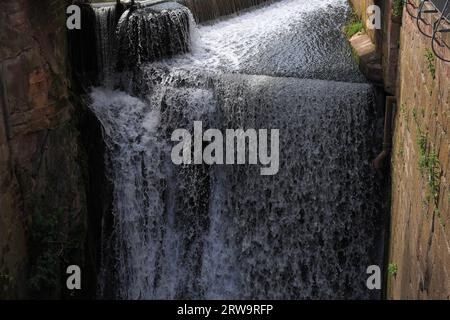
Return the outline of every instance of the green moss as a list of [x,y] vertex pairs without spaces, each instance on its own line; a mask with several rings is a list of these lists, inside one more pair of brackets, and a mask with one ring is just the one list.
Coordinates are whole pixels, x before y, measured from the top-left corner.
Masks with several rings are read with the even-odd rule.
[[363,30],[363,23],[360,21],[351,20],[344,28],[344,32],[348,38],[350,38],[354,35]]
[[417,109],[415,108],[413,108],[412,113],[413,118],[417,125],[418,118],[417,117]]
[[401,113],[403,117],[406,122],[409,120],[408,111],[408,110],[405,104],[402,104],[400,108]]
[[418,127],[418,135],[417,140],[419,152],[419,168],[422,174],[427,180],[427,184],[428,188],[426,198],[428,203],[432,202],[434,204],[436,209],[438,209],[439,202],[440,186],[440,178],[442,172],[438,156],[435,151],[432,150],[428,151],[427,144],[428,144],[426,135]]
[[431,151],[427,157],[426,172],[428,180],[428,193],[427,197],[430,201],[432,200],[436,206],[438,206],[440,189],[440,185],[441,169],[439,159],[437,155],[434,151]]
[[427,152],[427,139],[425,134],[419,129],[418,132],[419,163],[419,167],[422,175],[426,176],[428,180],[429,192],[429,198],[437,202],[439,195],[439,190],[441,170],[438,155],[433,151]]
[[398,157],[402,160],[404,159],[404,146],[402,146],[404,145],[400,146],[398,153]]
[[428,70],[433,79],[433,81],[436,77],[436,59],[434,54],[430,49],[426,49],[425,56]]
[[360,63],[360,57],[355,49],[352,46],[352,54],[353,58],[357,65],[361,64]]
[[398,273],[398,265],[395,263],[389,263],[388,268],[388,275],[391,277],[396,277],[396,276]]
[[403,10],[403,0],[394,0],[393,3],[393,15],[394,17],[398,17],[402,16]]
[[427,150],[427,138],[425,134],[418,127],[417,137],[417,141],[419,152],[419,167],[423,175],[425,169],[426,169],[428,161]]

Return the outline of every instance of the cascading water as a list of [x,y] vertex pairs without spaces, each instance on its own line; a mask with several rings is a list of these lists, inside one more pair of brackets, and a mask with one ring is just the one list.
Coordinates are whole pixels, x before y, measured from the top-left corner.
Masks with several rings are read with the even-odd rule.
[[[92,108],[104,127],[104,138],[108,148],[109,176],[114,185],[113,215],[114,223],[112,233],[104,242],[100,296],[127,299],[220,298],[228,299],[375,298],[380,296],[365,287],[366,267],[382,262],[382,227],[380,182],[370,163],[380,142],[373,88],[364,82],[351,57],[351,51],[339,30],[349,12],[346,0],[286,0],[207,26],[201,26],[188,37],[193,40],[191,53],[156,62],[151,58],[133,68],[133,82],[120,84],[128,91],[113,91],[104,87],[91,90]],[[170,139],[174,129],[185,128],[192,132],[195,120],[202,120],[204,128],[231,129],[280,129],[280,170],[276,176],[261,176],[257,165],[174,165],[170,157],[173,144]],[[132,23],[135,33],[130,44],[155,48],[145,33],[148,14],[139,13],[144,22]],[[177,17],[162,20],[160,29],[172,31],[180,13],[174,13]],[[138,51],[138,56],[157,57],[154,53]],[[119,37],[130,36],[118,24]]]
[[97,61],[99,70],[99,80],[104,83],[110,79],[114,71],[115,60],[114,59],[115,36],[116,22],[117,21],[116,14],[116,7],[112,5],[108,6],[102,6],[94,8],[96,22],[95,26],[96,30]]
[[211,1],[197,0],[178,0],[177,2],[181,3],[189,8],[193,13],[197,21],[202,22],[219,18],[223,16],[230,15],[243,10],[265,3],[272,1],[278,1],[276,0],[215,0]]
[[173,3],[162,3],[157,5],[144,7],[138,10],[129,10],[124,13],[119,21],[117,33],[118,34],[119,62],[119,70],[128,69],[146,62],[151,62],[164,57],[170,57],[180,53],[185,53],[189,51],[190,45],[190,22],[191,16],[189,11],[186,7]]
[[115,72],[128,70],[139,66],[145,62],[151,62],[164,57],[169,57],[189,51],[191,38],[190,26],[193,22],[193,17],[187,8],[176,3],[161,3],[149,6],[153,1],[147,1],[128,9],[122,13],[123,7],[118,8],[114,5],[94,5],[96,37],[96,48],[99,73],[99,82],[106,86],[110,87],[114,86],[113,77]]

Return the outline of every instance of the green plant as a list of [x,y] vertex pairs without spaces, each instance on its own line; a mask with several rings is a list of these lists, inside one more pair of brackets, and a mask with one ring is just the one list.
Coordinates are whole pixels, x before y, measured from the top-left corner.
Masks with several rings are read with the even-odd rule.
[[398,154],[399,158],[403,160],[404,158],[404,146],[402,145],[399,149]]
[[405,121],[407,122],[409,117],[408,116],[408,112],[407,108],[405,104],[402,104],[400,108],[401,113]]
[[440,184],[441,168],[439,159],[437,154],[433,151],[427,151],[427,138],[425,134],[418,128],[418,136],[417,140],[419,151],[419,167],[422,174],[427,177],[428,187],[427,198],[428,202],[432,200],[436,207],[438,206],[440,189]]
[[427,158],[427,171],[426,173],[428,177],[428,185],[429,189],[428,198],[432,200],[435,204],[437,208],[439,200],[440,185],[441,169],[439,159],[437,155],[434,151],[431,151]]
[[348,38],[350,38],[354,35],[363,30],[363,24],[361,21],[357,21],[353,20],[351,22],[344,27],[344,32]]
[[434,80],[436,76],[436,61],[434,53],[429,49],[426,49],[425,56],[427,64],[427,68],[431,75],[433,79]]
[[417,109],[415,108],[412,109],[412,114],[413,118],[417,125],[417,119],[418,121],[417,116]]
[[403,0],[394,0],[393,3],[393,16],[396,17],[402,16],[403,10]]
[[398,272],[398,265],[395,263],[389,263],[388,268],[388,275],[391,277],[396,277],[396,276]]
[[425,134],[418,127],[418,131],[417,136],[418,134],[417,142],[419,150],[419,167],[422,173],[423,173],[427,166],[427,139]]

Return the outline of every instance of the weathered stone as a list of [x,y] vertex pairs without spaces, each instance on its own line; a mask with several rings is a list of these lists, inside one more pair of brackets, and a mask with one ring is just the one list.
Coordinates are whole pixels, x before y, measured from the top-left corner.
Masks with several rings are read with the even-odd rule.
[[[64,294],[61,278],[65,262],[84,265],[85,257],[84,249],[87,214],[84,186],[81,167],[83,157],[80,150],[78,132],[72,119],[73,107],[69,99],[68,89],[70,82],[67,66],[67,49],[65,23],[66,0],[3,0],[0,4],[0,100],[0,279],[0,297],[15,298],[29,297],[33,294],[40,297],[57,298]],[[49,220],[42,225],[48,227],[45,233],[57,235],[58,248],[36,232],[41,220]],[[62,242],[71,244],[62,249]],[[52,271],[43,276],[42,270]],[[50,224],[57,217],[58,223]]]
[[[448,128],[450,104],[448,99],[450,84],[450,64],[436,59],[432,63],[436,70],[434,79],[428,62],[425,55],[430,48],[430,40],[420,34],[414,20],[404,13],[401,35],[401,46],[398,97],[398,110],[395,120],[396,124],[392,164],[392,213],[390,251],[389,261],[398,265],[398,275],[390,278],[388,297],[392,299],[450,299],[450,266],[449,225],[450,219],[449,204],[450,200],[449,191],[450,182],[449,159],[450,138]],[[439,157],[439,176],[432,178],[419,167],[422,152],[419,146],[420,133],[426,138],[426,156],[433,152]],[[438,197],[430,199],[430,178],[435,180],[439,186]]]
[[383,79],[383,75],[381,63],[381,58],[377,52],[376,47],[372,42],[368,35],[364,32],[360,32],[352,37],[350,40],[351,45],[355,54],[357,55],[358,59],[359,66],[364,75],[366,75],[367,79],[375,83],[382,83]]

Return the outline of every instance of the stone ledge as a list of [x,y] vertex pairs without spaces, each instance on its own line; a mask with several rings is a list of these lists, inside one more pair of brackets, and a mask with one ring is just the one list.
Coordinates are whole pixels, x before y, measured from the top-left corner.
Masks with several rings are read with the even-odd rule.
[[355,35],[351,37],[349,41],[356,56],[361,71],[366,77],[370,81],[381,84],[383,81],[383,73],[381,63],[381,58],[377,52],[375,44],[373,44],[369,36],[364,32],[360,32]]

